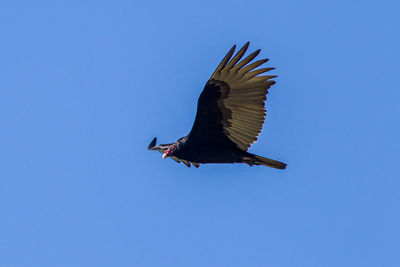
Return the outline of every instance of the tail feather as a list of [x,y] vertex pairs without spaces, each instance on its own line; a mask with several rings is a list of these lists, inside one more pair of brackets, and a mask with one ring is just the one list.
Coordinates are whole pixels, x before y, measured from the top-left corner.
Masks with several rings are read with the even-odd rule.
[[287,165],[285,163],[274,160],[260,156],[256,155],[254,155],[252,161],[250,165],[261,165],[270,167],[278,169],[285,169]]

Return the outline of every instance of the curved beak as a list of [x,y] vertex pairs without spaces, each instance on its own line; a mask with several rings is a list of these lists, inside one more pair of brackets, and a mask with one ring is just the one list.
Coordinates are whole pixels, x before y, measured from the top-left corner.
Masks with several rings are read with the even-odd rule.
[[165,152],[162,156],[164,160],[165,159],[168,157],[166,153]]

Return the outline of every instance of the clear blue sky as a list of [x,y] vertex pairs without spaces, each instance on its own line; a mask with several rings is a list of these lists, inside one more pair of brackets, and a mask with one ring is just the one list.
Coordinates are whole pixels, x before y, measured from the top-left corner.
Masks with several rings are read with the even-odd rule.
[[[6,1],[0,3],[0,213],[0,266],[313,266],[400,266],[400,176],[399,172],[400,100],[400,25],[398,1],[265,1],[252,2],[234,1],[167,1],[157,3],[130,1]],[[271,88],[267,103],[267,118],[259,140],[249,151],[286,162],[289,166],[285,171],[244,165],[203,165],[198,169],[186,167],[145,148],[155,135],[161,142],[171,142],[189,132],[194,119],[197,99],[207,79],[225,54],[233,44],[242,45],[251,40],[250,50],[262,48],[261,57],[271,58],[267,66],[276,67],[277,84]]]

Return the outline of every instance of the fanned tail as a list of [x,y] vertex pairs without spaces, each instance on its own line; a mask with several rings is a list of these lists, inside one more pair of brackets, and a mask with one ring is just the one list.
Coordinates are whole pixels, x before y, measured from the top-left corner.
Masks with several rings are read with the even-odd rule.
[[266,166],[278,169],[285,169],[287,165],[285,163],[267,158],[260,156],[251,154],[251,157],[245,157],[243,158],[244,162],[245,163],[249,164],[251,166],[255,165],[259,165]]

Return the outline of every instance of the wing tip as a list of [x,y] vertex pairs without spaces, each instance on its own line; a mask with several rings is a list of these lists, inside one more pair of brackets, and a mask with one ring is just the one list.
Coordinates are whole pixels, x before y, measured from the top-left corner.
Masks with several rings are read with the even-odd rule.
[[148,150],[150,150],[155,146],[157,141],[157,137],[154,137],[150,144],[149,143]]

